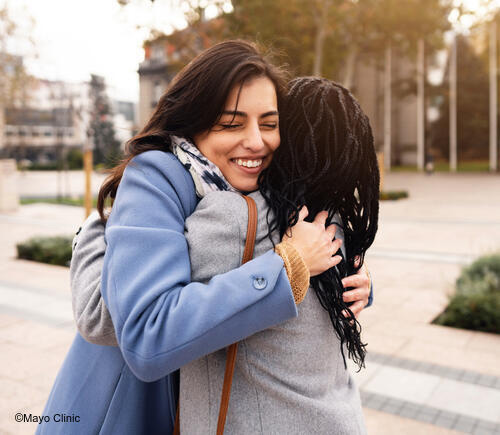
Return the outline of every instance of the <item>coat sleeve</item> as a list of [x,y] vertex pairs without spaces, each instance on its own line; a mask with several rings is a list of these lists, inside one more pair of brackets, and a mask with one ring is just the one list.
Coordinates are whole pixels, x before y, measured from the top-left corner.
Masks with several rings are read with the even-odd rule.
[[103,266],[102,294],[113,320],[119,345],[126,362],[137,377],[144,381],[155,381],[189,362],[257,332],[296,316],[297,312],[290,286],[281,257],[271,251],[231,271],[214,277],[206,284],[190,282],[191,273],[188,246],[184,234],[185,211],[176,184],[182,175],[165,152],[147,152],[135,157],[124,172],[106,229],[107,249]]
[[373,282],[371,279],[370,286],[370,293],[367,305],[366,304],[365,308],[371,306],[373,303],[373,299],[374,289]]
[[105,226],[96,211],[88,217],[79,230],[73,241],[73,248],[70,269],[70,276],[73,313],[78,331],[86,341],[95,344],[117,346],[117,342],[111,317],[101,295],[101,276],[106,246],[104,234]]

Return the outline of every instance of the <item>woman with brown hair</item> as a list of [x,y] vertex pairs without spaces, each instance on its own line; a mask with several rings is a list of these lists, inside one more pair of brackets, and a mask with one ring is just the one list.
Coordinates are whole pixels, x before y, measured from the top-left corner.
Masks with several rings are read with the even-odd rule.
[[279,114],[283,93],[282,80],[278,71],[257,52],[253,45],[240,41],[229,41],[215,46],[201,54],[179,74],[160,101],[151,119],[139,135],[130,141],[127,160],[117,167],[100,192],[99,207],[102,215],[105,198],[112,197],[113,205],[106,227],[107,246],[102,279],[102,295],[112,318],[119,348],[88,343],[78,333],[55,383],[43,415],[59,413],[78,416],[78,424],[50,421],[39,426],[38,433],[171,433],[176,407],[177,381],[175,369],[237,341],[297,316],[297,305],[306,295],[310,276],[317,275],[339,263],[340,240],[334,240],[335,225],[325,226],[327,212],[318,213],[313,222],[305,222],[305,209],[286,241],[244,265],[212,277],[206,284],[191,280],[191,267],[184,226],[200,199],[214,189],[245,193],[256,189],[259,176],[268,165],[280,143]]

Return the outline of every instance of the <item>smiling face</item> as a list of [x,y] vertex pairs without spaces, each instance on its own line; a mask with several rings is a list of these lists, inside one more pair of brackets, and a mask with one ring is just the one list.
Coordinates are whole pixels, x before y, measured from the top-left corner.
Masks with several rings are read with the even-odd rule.
[[230,91],[222,115],[215,125],[208,131],[195,135],[193,139],[199,151],[219,168],[226,179],[235,189],[245,192],[257,190],[258,175],[270,164],[273,152],[280,146],[279,121],[276,91],[273,83],[268,77],[257,77],[245,82],[243,86],[237,85]]

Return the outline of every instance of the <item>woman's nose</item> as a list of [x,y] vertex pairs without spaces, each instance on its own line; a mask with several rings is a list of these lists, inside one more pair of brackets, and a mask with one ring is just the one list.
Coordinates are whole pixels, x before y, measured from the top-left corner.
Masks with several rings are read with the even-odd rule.
[[261,151],[265,146],[265,144],[262,136],[262,132],[257,124],[257,126],[249,126],[244,142],[244,147],[254,152]]

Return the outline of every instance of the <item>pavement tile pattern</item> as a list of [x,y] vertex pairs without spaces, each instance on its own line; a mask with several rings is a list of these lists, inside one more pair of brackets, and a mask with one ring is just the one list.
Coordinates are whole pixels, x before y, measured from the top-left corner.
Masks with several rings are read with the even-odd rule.
[[397,367],[417,372],[425,373],[433,375],[439,375],[440,377],[495,389],[500,390],[500,376],[488,375],[472,371],[459,369],[431,363],[403,358],[390,355],[385,355],[370,351],[367,355],[367,361],[381,364],[385,366]]
[[402,417],[416,420],[464,433],[477,434],[500,434],[500,423],[472,417],[455,412],[448,411],[422,404],[418,404],[407,400],[396,399],[380,394],[368,392],[361,390],[361,399],[364,407],[396,415]]

